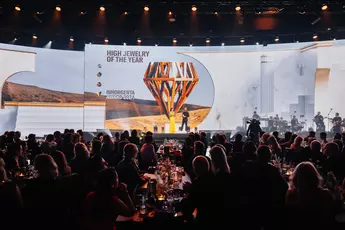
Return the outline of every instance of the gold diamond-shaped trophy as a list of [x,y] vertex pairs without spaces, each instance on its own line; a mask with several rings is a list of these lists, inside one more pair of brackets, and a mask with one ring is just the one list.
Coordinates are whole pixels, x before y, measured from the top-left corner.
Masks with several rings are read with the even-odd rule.
[[199,80],[199,78],[193,63],[191,62],[150,62],[147,69],[144,77],[144,81],[146,85],[152,94],[159,105],[161,114],[165,114],[170,120],[175,120],[175,115],[181,108],[195,87]]

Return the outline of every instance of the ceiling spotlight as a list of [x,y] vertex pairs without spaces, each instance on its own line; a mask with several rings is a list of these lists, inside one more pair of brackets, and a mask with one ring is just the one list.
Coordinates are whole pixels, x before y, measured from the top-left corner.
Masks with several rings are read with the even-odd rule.
[[323,4],[321,8],[323,11],[327,10],[328,9],[328,5],[324,4]]
[[276,42],[279,42],[279,37],[277,37],[273,40]]
[[221,42],[221,46],[225,46],[225,45],[224,41],[222,44]]
[[123,45],[124,46],[128,45],[124,42]]
[[33,39],[37,39],[38,37],[35,35],[32,36]]
[[194,4],[194,6],[192,6],[191,10],[194,12],[198,11],[197,10],[197,8]]
[[190,47],[194,46],[192,45],[194,44],[189,44]]
[[313,38],[315,41],[318,37],[318,35],[314,35]]
[[74,42],[74,39],[71,35],[70,40],[70,42]]
[[334,42],[336,39],[337,38],[333,38]]
[[56,8],[56,11],[60,12],[61,11],[61,7],[60,6],[56,6],[55,10]]
[[172,12],[170,10],[168,14],[171,16],[172,14]]
[[259,42],[256,42],[256,45],[259,45]]
[[237,11],[240,11],[241,9],[241,7],[239,5],[235,7],[236,12]]
[[330,29],[332,28],[327,28],[328,31],[332,30]]
[[19,6],[15,6],[15,10],[19,12],[20,10],[21,12],[21,8]]
[[142,41],[139,37],[137,40],[137,43],[141,43]]
[[206,41],[207,45],[208,44],[211,42],[209,38],[207,38]]
[[98,9],[100,9],[100,11],[104,12],[105,11],[105,7],[103,6],[102,6]]
[[86,15],[87,13],[87,11],[81,11],[80,14],[82,15]]
[[218,15],[218,12],[216,11],[215,10],[214,15]]
[[126,15],[128,15],[128,12],[126,11],[123,13]]
[[104,41],[106,43],[110,42],[109,41],[108,38],[105,38]]
[[240,41],[240,43],[244,43],[245,41],[243,37]]
[[157,45],[159,44],[155,44],[155,47],[159,46]]
[[177,43],[177,39],[175,37],[173,40],[174,45],[175,44]]
[[150,10],[148,6],[145,6],[144,9],[144,11],[148,12]]

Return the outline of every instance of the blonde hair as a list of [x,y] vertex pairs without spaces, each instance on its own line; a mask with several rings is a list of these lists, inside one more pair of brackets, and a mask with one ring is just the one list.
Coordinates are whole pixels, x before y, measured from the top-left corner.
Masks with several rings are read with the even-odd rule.
[[225,153],[225,152],[222,148],[218,146],[214,146],[210,151],[211,158],[214,171],[216,172],[220,171],[221,172],[225,172],[230,173],[230,170]]
[[313,164],[309,162],[303,162],[299,164],[298,164],[290,178],[291,188],[296,190],[299,191],[308,191],[311,189],[321,187],[322,183],[322,178],[321,176]]

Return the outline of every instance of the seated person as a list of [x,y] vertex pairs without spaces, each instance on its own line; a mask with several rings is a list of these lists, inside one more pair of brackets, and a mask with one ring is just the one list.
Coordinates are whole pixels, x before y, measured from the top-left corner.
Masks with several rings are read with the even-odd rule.
[[118,164],[117,169],[118,174],[120,182],[124,183],[128,186],[128,190],[132,196],[137,186],[142,186],[147,180],[141,176],[140,177],[139,170],[139,169],[135,161],[137,157],[138,153],[138,149],[136,145],[134,144],[128,143],[124,148],[124,159]]
[[141,162],[140,163],[140,169],[144,171],[148,171],[146,170],[151,166],[156,165],[157,159],[157,157],[155,153],[155,149],[153,144],[153,140],[152,136],[146,136],[145,139],[145,143],[142,147],[140,151]]

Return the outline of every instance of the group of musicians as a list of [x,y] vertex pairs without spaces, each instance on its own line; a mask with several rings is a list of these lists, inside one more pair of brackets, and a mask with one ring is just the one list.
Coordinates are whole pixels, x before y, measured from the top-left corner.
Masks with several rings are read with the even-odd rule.
[[[289,127],[288,121],[283,118],[284,117],[279,117],[279,113],[278,115],[277,113],[275,117],[271,116],[267,119],[268,123],[268,128],[269,132],[277,130],[283,132],[289,131],[296,132],[300,132],[304,129],[305,122],[299,122],[299,121],[295,114],[291,116],[290,126]],[[313,121],[316,126],[316,132],[325,132],[326,129],[324,119],[326,119],[332,122],[333,126],[332,128],[332,132],[337,133],[341,133],[343,130],[345,126],[345,117],[342,121],[342,119],[339,115],[339,113],[336,113],[334,118],[324,118],[321,114],[321,112],[319,112],[314,116]],[[252,119],[258,120],[262,120],[255,110],[254,113],[252,117]]]

